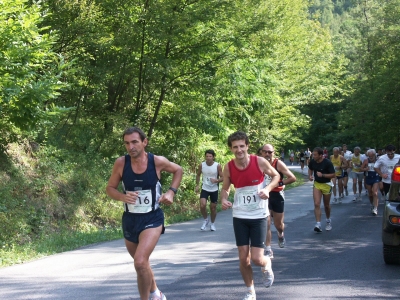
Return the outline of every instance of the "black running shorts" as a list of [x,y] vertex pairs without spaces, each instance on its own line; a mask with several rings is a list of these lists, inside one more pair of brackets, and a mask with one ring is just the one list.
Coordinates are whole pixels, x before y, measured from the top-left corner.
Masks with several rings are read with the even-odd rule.
[[142,214],[134,213],[124,212],[122,218],[122,229],[124,237],[127,240],[134,243],[139,243],[139,237],[140,233],[146,229],[152,228],[156,228],[162,225],[162,235],[165,231],[164,222],[164,215],[163,210],[159,208],[154,211],[147,213]]
[[208,199],[209,196],[211,203],[217,203],[218,201],[218,190],[213,192],[210,192],[202,189],[201,191],[200,198]]
[[267,232],[267,218],[257,219],[245,219],[233,218],[233,224],[236,241],[236,245],[239,246],[251,245],[253,247],[263,248],[265,243]]
[[283,213],[284,211],[284,191],[279,191],[281,192],[271,192],[269,193],[268,206],[269,210],[270,210],[277,213]]

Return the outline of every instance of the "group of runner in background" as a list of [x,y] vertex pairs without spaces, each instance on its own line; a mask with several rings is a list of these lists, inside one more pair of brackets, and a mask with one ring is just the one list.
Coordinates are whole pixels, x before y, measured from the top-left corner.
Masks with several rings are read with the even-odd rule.
[[[349,196],[349,185],[353,193],[353,202],[362,202],[362,191],[364,186],[366,195],[369,197],[371,213],[377,216],[378,210],[379,197],[385,198],[389,191],[391,180],[391,175],[394,165],[399,161],[400,155],[395,154],[395,145],[388,145],[384,148],[375,150],[367,147],[363,154],[360,147],[354,147],[353,152],[349,150],[345,143],[340,147],[334,147],[330,156],[326,146],[323,150],[323,157],[330,160],[334,166],[335,170],[335,177],[332,178],[333,204],[340,204],[345,196]],[[297,164],[301,166],[301,170],[308,166],[307,160],[311,157],[309,149],[305,151],[301,150],[289,150],[290,164],[293,166],[295,158]],[[352,181],[349,183],[349,177]]]

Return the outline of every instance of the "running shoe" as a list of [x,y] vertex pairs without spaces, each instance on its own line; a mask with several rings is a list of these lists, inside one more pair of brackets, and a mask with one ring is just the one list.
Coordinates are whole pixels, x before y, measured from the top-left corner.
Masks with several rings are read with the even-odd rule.
[[375,206],[372,210],[372,214],[376,216],[378,213],[377,209]]
[[272,249],[268,249],[268,251],[264,246],[264,256],[266,256],[270,258],[271,260],[274,256],[273,255],[273,253]]
[[216,227],[215,227],[214,223],[211,223],[210,228],[211,231],[216,231]]
[[343,203],[342,202],[342,198],[344,198],[342,197],[340,198],[339,199],[339,204]]
[[278,234],[278,244],[280,248],[284,248],[286,243],[285,237],[284,236],[280,237]]
[[357,198],[357,199],[360,203],[362,201],[362,197],[361,192]]
[[317,224],[316,224],[314,228],[314,231],[318,233],[321,233],[322,231],[321,226]]
[[201,226],[201,230],[205,230],[209,223],[209,221],[210,220],[206,219],[203,221],[203,225]]
[[160,296],[152,295],[150,295],[149,300],[167,300],[166,296],[161,292],[160,291]]
[[256,296],[255,292],[254,294],[249,292],[248,291],[243,299],[244,300],[256,300]]
[[264,286],[268,288],[272,286],[274,279],[274,274],[272,270],[272,269],[265,271],[263,267],[261,267],[262,274],[263,278]]
[[358,196],[354,195],[354,199],[351,201],[356,202],[357,201],[357,197]]
[[337,204],[338,203],[338,199],[336,198],[333,199],[333,204]]
[[327,222],[326,225],[325,230],[328,231],[332,230],[332,227],[331,222]]

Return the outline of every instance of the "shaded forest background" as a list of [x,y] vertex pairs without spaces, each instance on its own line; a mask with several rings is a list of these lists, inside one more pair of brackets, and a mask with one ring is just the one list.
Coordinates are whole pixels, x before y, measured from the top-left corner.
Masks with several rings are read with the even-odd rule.
[[[150,140],[149,151],[166,157],[182,166],[185,173],[175,204],[166,210],[168,223],[197,217],[197,196],[194,192],[196,166],[201,162],[206,149],[214,148],[219,162],[226,163],[230,157],[226,142],[228,134],[240,129],[249,134],[253,153],[265,142],[272,143],[276,149],[291,149],[321,146],[331,147],[346,143],[350,146],[383,147],[390,142],[400,149],[400,127],[396,122],[400,113],[399,89],[400,85],[400,0],[265,0],[261,1],[239,0],[101,0],[47,0],[43,1],[3,0],[0,5],[0,247],[3,251],[63,232],[81,232],[119,227],[121,206],[106,196],[104,190],[115,158],[124,154],[121,133],[125,127],[135,125],[144,129]],[[164,187],[168,187],[169,178],[162,177]]]

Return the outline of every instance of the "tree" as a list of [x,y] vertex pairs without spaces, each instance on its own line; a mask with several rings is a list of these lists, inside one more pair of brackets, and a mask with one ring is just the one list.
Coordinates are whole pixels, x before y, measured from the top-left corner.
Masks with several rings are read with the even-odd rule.
[[46,105],[50,99],[55,99],[59,94],[59,90],[64,86],[61,82],[61,76],[62,58],[52,51],[52,44],[55,38],[54,33],[44,34],[39,25],[44,15],[39,4],[28,5],[26,0],[5,0],[0,2],[0,46],[1,50],[0,56],[0,143],[3,147],[14,139],[19,130],[26,130],[33,127],[39,120],[44,118],[47,110]]

